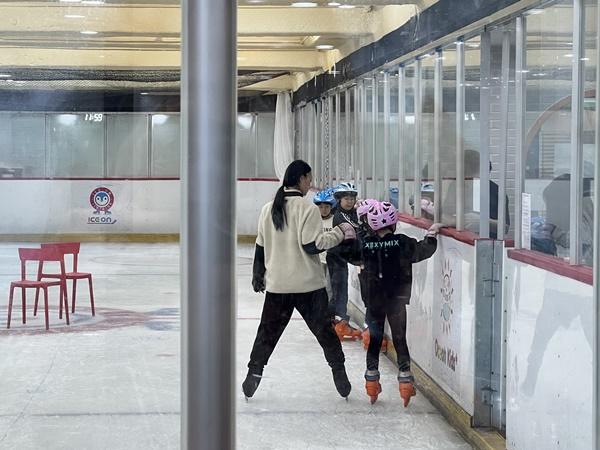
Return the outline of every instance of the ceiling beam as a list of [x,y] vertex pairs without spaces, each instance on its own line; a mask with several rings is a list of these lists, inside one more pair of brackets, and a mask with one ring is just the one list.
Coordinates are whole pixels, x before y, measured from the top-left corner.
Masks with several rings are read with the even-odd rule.
[[160,68],[179,69],[181,64],[180,51],[139,51],[106,49],[102,50],[61,49],[25,48],[12,49],[0,48],[0,67],[41,67],[64,68],[87,68],[120,69],[129,68],[142,70],[152,68]]
[[0,4],[0,33],[11,32],[69,32],[94,31],[100,33],[173,34],[180,34],[181,28],[181,8],[169,7],[156,7],[148,8],[104,5],[100,6],[77,6],[65,3],[48,3],[43,6],[39,5],[26,6],[10,4]]
[[324,8],[279,8],[239,8],[238,17],[238,36],[300,36],[323,35],[335,37],[364,36],[372,34],[368,11],[361,8],[352,9]]
[[272,79],[263,81],[250,85],[244,87],[244,90],[260,91],[269,92],[282,92],[293,91],[295,84],[295,77],[290,75],[286,75],[278,77]]
[[250,51],[240,50],[237,55],[238,70],[274,70],[297,71],[315,71],[322,70],[328,66],[328,61],[325,52],[321,52],[314,50],[300,50],[292,52],[275,50],[267,51]]

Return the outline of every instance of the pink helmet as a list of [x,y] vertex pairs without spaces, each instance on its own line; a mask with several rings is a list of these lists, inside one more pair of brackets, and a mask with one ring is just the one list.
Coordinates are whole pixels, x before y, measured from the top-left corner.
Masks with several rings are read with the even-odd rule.
[[370,208],[375,205],[379,203],[377,200],[373,199],[367,199],[362,201],[358,204],[356,212],[357,212],[358,219],[360,220],[362,216],[366,215]]
[[371,207],[367,213],[367,218],[369,226],[375,231],[394,225],[398,222],[397,210],[390,202],[378,202]]

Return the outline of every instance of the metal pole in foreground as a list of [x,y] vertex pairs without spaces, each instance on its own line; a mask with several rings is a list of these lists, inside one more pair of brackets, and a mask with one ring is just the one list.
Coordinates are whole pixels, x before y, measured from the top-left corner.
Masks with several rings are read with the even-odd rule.
[[182,266],[182,381],[181,448],[211,450],[235,448],[234,380],[235,242],[235,125],[236,103],[236,5],[235,0],[189,0],[183,2],[182,27],[183,36],[182,145],[182,228],[181,232]]
[[[593,252],[593,300],[594,309],[593,314],[594,338],[592,346],[593,370],[592,424],[593,427],[592,432],[593,444],[592,448],[596,449],[600,448],[600,420],[598,415],[600,406],[600,359],[598,353],[600,350],[600,332],[599,328],[600,314],[600,206],[599,202],[600,196],[600,116],[598,108],[600,101],[597,93],[596,96],[596,112],[595,135],[596,157],[595,155],[594,188],[593,194],[594,202],[594,223]],[[600,91],[600,78],[597,71],[596,76],[596,93]],[[597,25],[600,25],[600,8],[598,8],[596,17]],[[596,58],[600,57],[600,46],[597,42],[596,47]]]

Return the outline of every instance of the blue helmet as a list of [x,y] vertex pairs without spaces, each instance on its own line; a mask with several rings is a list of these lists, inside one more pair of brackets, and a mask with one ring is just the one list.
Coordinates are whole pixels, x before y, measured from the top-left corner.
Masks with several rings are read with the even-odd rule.
[[333,209],[337,206],[337,202],[333,194],[334,190],[330,188],[319,191],[316,193],[314,199],[313,197],[313,202],[316,204],[326,203],[330,204]]

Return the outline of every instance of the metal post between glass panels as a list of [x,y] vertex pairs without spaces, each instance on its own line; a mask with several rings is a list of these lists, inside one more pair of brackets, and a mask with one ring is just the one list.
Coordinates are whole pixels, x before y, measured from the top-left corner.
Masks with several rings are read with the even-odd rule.
[[422,108],[421,101],[421,71],[422,63],[420,59],[417,59],[414,80],[414,99],[415,121],[415,142],[414,175],[414,217],[421,218],[421,162],[422,158],[421,151],[421,139],[422,117],[421,112]]
[[443,54],[441,50],[436,53],[434,71],[434,169],[434,222],[441,222],[442,187],[441,170],[441,158],[440,154],[441,150],[440,142],[442,111],[443,106],[442,89],[443,61]]
[[[597,449],[600,447],[600,421],[598,415],[600,404],[600,360],[599,356],[600,348],[600,234],[600,205],[599,205],[600,193],[600,101],[598,93],[600,93],[600,72],[597,65],[596,76],[596,88],[595,143],[596,149],[594,177],[594,224],[593,253],[593,273],[594,315],[593,319],[594,333],[594,340],[592,345],[593,371],[592,424],[593,422],[592,448]],[[600,33],[600,9],[597,8],[596,26],[597,33]],[[596,62],[600,61],[600,45],[596,45]]]
[[384,162],[383,173],[384,171],[383,192],[383,197],[385,201],[390,201],[390,196],[389,188],[390,184],[390,175],[389,158],[390,160],[389,135],[390,109],[390,94],[389,73],[385,72],[383,77],[384,89],[384,134],[383,138]]
[[378,79],[377,74],[374,74],[372,81],[372,103],[371,101],[372,109],[371,113],[372,119],[372,145],[372,151],[371,155],[372,165],[371,175],[372,179],[372,189],[370,190],[375,198],[379,199],[378,194],[378,189],[377,166],[376,162],[377,154],[377,133],[378,111]]
[[525,137],[526,73],[526,17],[517,17],[516,22],[516,71],[515,75],[516,79],[516,147],[515,170],[515,200],[514,215],[515,231],[514,235],[515,243],[515,248],[520,248],[523,246],[522,237],[522,209],[521,198],[525,188],[524,183],[525,176],[524,171],[525,151],[524,147]]
[[327,173],[329,172],[327,169],[327,164],[328,152],[331,147],[331,136],[328,131],[330,116],[330,105],[329,98],[325,97],[322,102],[321,117],[321,138],[320,145],[321,149],[320,170],[320,180],[319,187],[322,189],[328,182]]
[[457,64],[456,68],[457,72],[456,79],[456,229],[460,231],[464,229],[464,188],[465,184],[464,169],[464,145],[463,138],[465,114],[465,46],[462,40],[457,43]]
[[503,31],[502,47],[501,84],[502,82],[501,101],[501,124],[500,137],[501,141],[500,148],[500,155],[498,193],[498,207],[497,240],[504,240],[505,236],[506,210],[506,166],[508,147],[508,122],[510,61],[510,31]]
[[[235,447],[234,369],[235,345],[235,202],[236,70],[236,1],[220,1],[183,1],[182,28],[182,141],[181,149],[182,201],[181,258],[182,324],[181,449],[199,449],[215,450]],[[217,229],[221,238],[214,239]],[[212,214],[203,214],[208,209]]]
[[398,187],[398,209],[401,213],[405,213],[405,169],[404,165],[405,161],[405,147],[404,143],[405,135],[405,123],[406,119],[405,102],[405,69],[403,65],[398,68],[398,135],[399,157],[398,178],[399,182]]
[[320,149],[319,145],[320,141],[319,137],[320,133],[320,110],[321,106],[320,101],[317,101],[315,105],[314,128],[314,135],[313,162],[312,166],[313,176],[313,184],[318,187],[319,181],[319,168],[318,163],[320,156]]
[[351,171],[353,168],[352,151],[354,144],[351,140],[351,98],[350,100],[351,90],[347,89],[344,93],[345,111],[345,136],[344,155],[343,174],[344,178],[349,180],[353,178]]
[[299,131],[300,139],[300,144],[298,147],[298,154],[295,158],[301,159],[305,159],[304,156],[304,108],[301,108],[297,110],[300,115],[300,133]]
[[485,31],[481,36],[480,100],[480,187],[479,191],[480,205],[480,224],[479,235],[483,238],[489,238],[490,201],[489,190],[489,117],[490,91],[491,65],[491,35],[489,31]]
[[[327,186],[331,187],[332,185],[334,175],[333,170],[334,166],[333,162],[333,158],[338,156],[333,153],[338,151],[335,145],[337,142],[337,129],[336,127],[337,123],[334,119],[333,108],[333,96],[329,95],[327,98],[327,120],[325,124],[326,133],[328,137],[327,142],[327,163],[323,165],[326,170],[326,176]],[[332,138],[335,133],[335,140]]]
[[336,183],[340,183],[340,170],[341,166],[340,161],[342,153],[340,146],[340,133],[341,115],[340,108],[341,104],[340,93],[338,90],[335,95],[335,167],[334,176]]
[[582,0],[574,0],[573,9],[573,50],[572,81],[571,116],[571,163],[570,196],[570,264],[575,265],[580,263],[582,245],[580,241],[580,232],[579,227],[582,214],[582,200],[583,182],[582,159],[583,149],[582,145],[583,125],[583,114],[584,62],[582,61],[584,49],[584,32],[585,22],[584,13],[585,7]]
[[360,169],[362,189],[361,190],[366,199],[368,196],[367,182],[366,163],[366,150],[367,146],[366,141],[366,127],[367,103],[366,80],[361,80],[361,87],[362,91],[361,100],[361,152],[360,156],[361,160],[360,165]]

